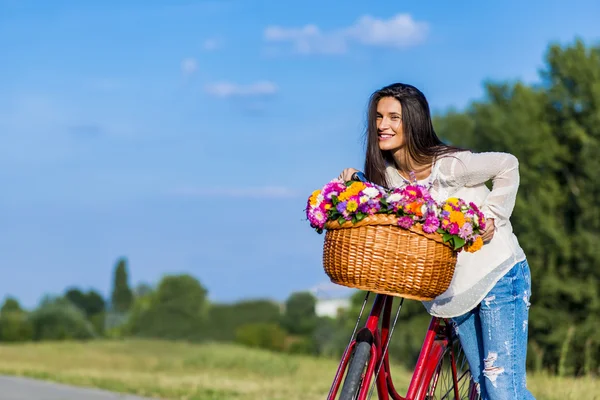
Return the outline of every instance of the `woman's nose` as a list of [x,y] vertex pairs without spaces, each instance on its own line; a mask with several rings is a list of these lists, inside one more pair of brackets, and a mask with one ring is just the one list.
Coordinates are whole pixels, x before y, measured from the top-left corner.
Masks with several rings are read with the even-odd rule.
[[384,117],[379,120],[378,129],[380,130],[384,130],[390,126],[389,119],[385,117]]

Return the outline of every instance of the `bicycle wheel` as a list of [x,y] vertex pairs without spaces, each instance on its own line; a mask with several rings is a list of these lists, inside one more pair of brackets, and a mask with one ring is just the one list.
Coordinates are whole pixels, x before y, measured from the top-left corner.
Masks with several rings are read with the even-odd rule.
[[353,355],[349,365],[340,396],[338,400],[354,400],[356,399],[363,380],[365,375],[366,368],[370,358],[371,352],[371,345],[367,342],[358,342],[355,347]]
[[416,397],[428,400],[479,400],[480,398],[476,387],[472,380],[468,362],[458,339],[454,337],[446,347],[436,342],[431,352],[431,356],[438,359],[433,373],[425,374],[421,386],[420,395]]

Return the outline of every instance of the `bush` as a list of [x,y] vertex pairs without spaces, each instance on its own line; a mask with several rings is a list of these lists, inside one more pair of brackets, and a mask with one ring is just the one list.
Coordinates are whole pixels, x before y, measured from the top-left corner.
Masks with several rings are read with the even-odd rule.
[[277,351],[283,351],[285,347],[286,333],[278,324],[270,323],[256,323],[240,326],[236,331],[236,342],[251,347]]
[[43,301],[39,308],[34,311],[30,316],[33,329],[33,340],[80,340],[93,338],[97,335],[92,325],[86,318],[85,314],[78,308],[69,301],[63,298],[57,298],[53,299],[47,299]]
[[275,324],[279,324],[281,317],[280,306],[276,303],[270,300],[264,299],[256,299],[254,300],[246,300],[230,304],[211,304],[209,310],[209,324],[206,328],[205,332],[208,339],[219,341],[234,341],[237,329],[245,325],[258,323]]
[[318,346],[314,338],[303,336],[290,338],[286,350],[288,352],[294,354],[302,354],[317,355],[319,351]]
[[15,342],[32,340],[33,334],[33,326],[26,313],[24,312],[16,312],[3,312],[0,316],[0,341],[5,342]]

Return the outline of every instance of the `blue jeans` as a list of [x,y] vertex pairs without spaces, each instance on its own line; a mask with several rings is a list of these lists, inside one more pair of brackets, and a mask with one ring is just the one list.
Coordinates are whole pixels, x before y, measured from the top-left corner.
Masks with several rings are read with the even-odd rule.
[[478,386],[483,400],[530,400],[535,398],[526,387],[526,356],[527,352],[529,300],[531,293],[531,280],[529,266],[526,260],[517,264],[498,281],[477,308],[463,315],[452,319],[455,331],[458,335],[466,357],[470,365],[473,378]]

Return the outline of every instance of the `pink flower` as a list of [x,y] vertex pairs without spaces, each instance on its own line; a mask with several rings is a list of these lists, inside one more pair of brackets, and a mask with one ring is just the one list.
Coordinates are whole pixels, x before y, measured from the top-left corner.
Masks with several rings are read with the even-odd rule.
[[335,181],[330,182],[323,188],[322,193],[324,197],[324,198],[329,200],[334,196],[339,196],[346,188],[345,184],[339,181]]
[[459,233],[459,228],[458,224],[454,223],[450,223],[448,226],[448,230],[451,235],[458,235]]
[[311,226],[315,227],[316,228],[323,228],[327,219],[325,210],[319,207],[315,207],[309,211],[307,216],[310,222]]
[[399,226],[405,229],[409,229],[410,228],[414,225],[414,219],[413,221],[412,217],[407,216],[404,216],[399,218],[398,223]]
[[426,233],[434,233],[439,228],[440,224],[440,222],[438,218],[433,214],[429,214],[426,219],[423,225],[423,231]]

